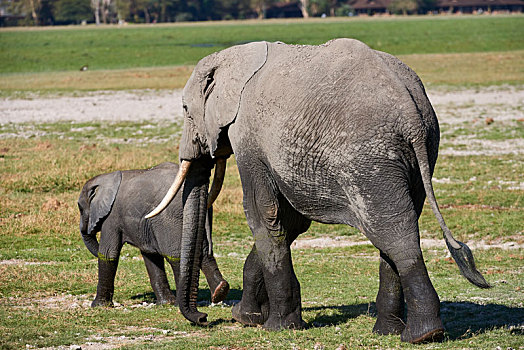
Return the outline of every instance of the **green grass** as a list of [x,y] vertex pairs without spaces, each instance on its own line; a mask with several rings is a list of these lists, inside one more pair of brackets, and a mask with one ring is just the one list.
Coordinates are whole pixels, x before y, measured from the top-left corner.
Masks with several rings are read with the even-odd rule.
[[[249,21],[162,25],[158,26],[100,27],[18,28],[0,30],[0,97],[30,97],[36,94],[76,94],[80,91],[141,89],[183,89],[195,63],[206,55],[233,45],[257,40],[280,41],[296,44],[319,44],[338,37],[350,37],[359,39],[376,49],[397,55],[418,73],[425,85],[442,85],[454,87],[499,85],[503,84],[524,85],[524,15],[508,16],[443,16],[376,18]],[[88,71],[80,72],[79,68],[86,64],[90,65]]]
[[[294,347],[311,349],[320,344],[331,350],[344,343],[347,348],[424,348],[433,349],[523,347],[521,322],[524,316],[522,286],[522,250],[476,249],[474,253],[479,267],[494,288],[489,290],[476,289],[461,277],[455,264],[448,259],[444,245],[424,250],[424,257],[433,282],[441,299],[442,316],[447,331],[444,343],[415,346],[400,344],[399,336],[380,337],[371,333],[375,318],[375,300],[378,284],[378,252],[370,245],[323,249],[312,248],[293,250],[294,265],[302,288],[303,316],[308,325],[307,330],[270,332],[257,328],[244,328],[231,321],[230,307],[201,306],[200,310],[209,314],[210,327],[201,328],[190,325],[174,307],[150,306],[154,298],[140,253],[136,248],[125,246],[121,256],[114,300],[120,305],[113,309],[92,309],[88,307],[96,289],[97,273],[96,261],[84,247],[78,231],[78,211],[76,201],[80,187],[90,176],[118,169],[145,168],[166,160],[176,160],[177,138],[171,139],[169,135],[177,135],[181,125],[165,123],[63,123],[8,125],[2,127],[12,132],[32,130],[38,135],[27,139],[9,137],[0,140],[0,260],[14,263],[0,265],[0,346],[7,349],[23,348],[28,344],[34,347],[51,347],[92,342],[120,344],[129,349],[152,348],[255,348],[288,349]],[[449,183],[436,182],[435,187],[444,217],[457,238],[466,241],[506,242],[515,241],[522,245],[523,190],[511,190],[507,184],[519,181],[524,169],[523,156],[439,156],[435,179],[450,178]],[[223,191],[215,206],[214,240],[217,260],[232,289],[228,299],[237,301],[241,296],[243,263],[253,243],[242,209],[240,184],[234,158],[229,163]],[[304,237],[328,237],[345,236],[362,241],[363,235],[343,225],[323,225],[314,223]],[[440,229],[430,209],[426,207],[420,220],[422,238],[441,238]],[[159,140],[144,144],[143,137],[137,130],[151,131]],[[199,296],[202,301],[210,298],[206,283],[202,278]],[[78,135],[78,129],[89,131]]]
[[[126,349],[198,349],[290,349],[337,348],[341,343],[347,348],[467,349],[524,348],[523,249],[474,249],[477,266],[495,288],[483,291],[466,282],[448,256],[443,244],[423,250],[425,262],[440,299],[446,338],[443,343],[414,346],[402,344],[397,336],[378,336],[371,333],[376,315],[374,302],[378,286],[378,252],[370,245],[324,249],[308,248],[292,250],[295,271],[301,284],[303,316],[308,326],[306,330],[271,332],[258,328],[245,328],[232,321],[230,306],[200,306],[200,310],[209,314],[210,327],[202,328],[190,325],[175,307],[153,307],[154,296],[138,249],[125,245],[119,262],[114,301],[119,304],[114,309],[88,308],[96,290],[97,262],[84,247],[78,231],[77,197],[84,182],[94,175],[119,169],[146,168],[168,160],[176,161],[181,124],[166,122],[80,122],[0,124],[0,343],[1,349],[12,349],[68,346],[74,344],[101,343]],[[200,57],[233,44],[253,40],[280,40],[292,43],[320,43],[337,36],[356,37],[378,49],[397,54],[418,72],[425,83],[458,86],[524,83],[524,16],[486,16],[337,20],[234,22],[161,26],[62,28],[0,30],[0,96],[28,98],[43,91],[76,95],[79,90],[142,88],[180,88],[192,69],[173,65],[194,64]],[[491,112],[479,111],[477,120],[461,124],[442,124],[441,152],[434,175],[436,195],[448,225],[458,240],[498,244],[508,242],[523,244],[524,196],[521,184],[524,171],[524,155],[445,155],[451,149],[472,150],[471,140],[494,142],[524,138],[521,120],[507,120],[486,124],[484,119],[505,108],[497,104]],[[229,160],[223,189],[215,205],[214,248],[220,269],[232,287],[228,300],[239,300],[242,292],[242,267],[253,241],[243,213],[240,181],[234,158]],[[365,239],[357,230],[344,226],[313,223],[305,238],[342,236],[355,242]],[[440,229],[430,209],[426,206],[419,221],[422,238],[442,239]],[[199,300],[209,300],[208,284],[201,278]],[[91,70],[83,74],[75,71],[87,62]]]
[[494,123],[495,124],[488,124],[481,119],[483,115],[479,115],[479,119],[475,122],[464,122],[458,126],[454,125],[453,126],[445,125],[441,128],[441,135],[445,137],[448,141],[455,140],[461,137],[469,137],[475,134],[477,138],[485,140],[509,140],[513,139],[524,138],[524,123],[513,120]]
[[337,37],[349,37],[359,39],[374,48],[397,55],[413,54],[486,52],[524,50],[524,16],[499,17],[495,16],[474,17],[426,17],[391,19],[320,20],[302,21],[269,21],[231,22],[189,25],[67,28],[42,30],[14,29],[0,31],[0,73],[45,72],[75,71],[87,63],[91,70],[137,68],[195,64],[199,59],[211,53],[236,44],[259,40],[282,41],[292,44],[320,44]]

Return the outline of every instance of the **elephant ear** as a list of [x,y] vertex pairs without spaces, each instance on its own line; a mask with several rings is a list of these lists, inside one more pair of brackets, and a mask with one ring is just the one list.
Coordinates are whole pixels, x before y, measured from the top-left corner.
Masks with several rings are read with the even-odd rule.
[[99,231],[103,222],[110,212],[117,194],[122,178],[122,174],[120,170],[115,172],[101,175],[94,179],[87,193],[89,202],[90,211],[88,229],[88,235],[91,235]]
[[195,133],[209,150],[213,157],[218,145],[218,140],[221,129],[232,123],[235,119],[239,110],[242,93],[246,84],[265,63],[267,58],[267,42],[254,42],[247,44],[234,46],[206,57],[198,63],[184,90],[184,102],[187,113]]

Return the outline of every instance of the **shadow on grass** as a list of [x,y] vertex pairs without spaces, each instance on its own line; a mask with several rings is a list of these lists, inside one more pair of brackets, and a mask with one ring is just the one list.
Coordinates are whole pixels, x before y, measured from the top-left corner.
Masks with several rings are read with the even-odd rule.
[[156,297],[153,291],[149,292],[137,294],[131,297],[132,300],[137,300],[143,302],[151,303],[155,303],[156,301]]
[[[510,331],[512,335],[523,335],[524,308],[518,307],[510,307],[498,304],[489,304],[483,305],[470,302],[441,302],[441,316],[448,335],[448,340],[466,339],[478,334],[491,330],[495,328],[503,327],[514,328]],[[346,322],[361,315],[368,315],[376,317],[376,307],[375,303],[360,304],[335,306],[306,307],[302,310],[307,311],[318,311],[319,315],[309,322],[309,326],[318,327],[341,324]]]
[[[131,297],[132,300],[137,300],[143,302],[152,303],[156,303],[156,297],[153,291],[137,294]],[[242,290],[236,289],[230,289],[226,298],[226,300],[240,300],[242,296]],[[199,289],[198,296],[198,301],[209,301],[211,298],[211,294],[209,289]],[[175,294],[175,290],[172,290],[173,294]]]
[[[509,328],[512,335],[524,335],[523,323],[524,319],[524,307],[510,307],[498,304],[480,304],[469,302],[449,302],[443,301],[441,305],[441,315],[449,340],[465,339],[491,330],[495,328],[505,327]],[[331,306],[305,307],[303,311],[316,312],[317,316],[308,323],[308,327],[315,327],[332,326],[342,324],[361,315],[369,315],[376,318],[376,306],[373,302],[360,304]],[[146,302],[156,302],[153,291],[135,295],[130,299]],[[241,300],[242,295],[242,289],[230,289],[226,300],[231,301]],[[200,289],[198,295],[198,301],[210,301],[210,291],[206,289]],[[212,321],[208,326],[213,327],[223,323],[230,323],[232,319],[220,319]]]
[[310,320],[308,326],[317,327],[336,325],[344,323],[351,319],[355,318],[361,315],[367,315],[376,316],[375,302],[371,303],[347,305],[329,306],[307,307],[303,308],[303,311],[313,311],[318,313],[314,319]]
[[511,330],[511,333],[515,335],[523,335],[522,325],[524,320],[524,308],[520,307],[510,307],[498,304],[489,304],[483,305],[470,302],[441,302],[441,313],[442,319],[450,340],[461,339],[468,338],[476,334],[483,333],[494,328],[505,327],[518,327]]

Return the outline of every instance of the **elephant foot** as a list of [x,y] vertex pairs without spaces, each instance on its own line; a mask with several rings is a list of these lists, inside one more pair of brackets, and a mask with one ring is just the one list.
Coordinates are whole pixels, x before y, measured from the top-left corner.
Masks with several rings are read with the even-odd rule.
[[271,315],[264,324],[263,328],[269,330],[295,329],[303,329],[306,327],[306,323],[302,319],[300,312],[297,315],[297,312],[293,312],[285,317],[280,317],[277,315]]
[[110,308],[114,307],[112,300],[97,299],[95,298],[91,304],[91,307],[106,307]]
[[443,340],[444,334],[444,328],[440,319],[438,318],[429,323],[427,319],[425,320],[420,318],[414,321],[408,320],[408,323],[401,335],[401,341],[416,344],[428,342],[438,342]]
[[401,336],[401,341],[408,342],[413,344],[417,344],[429,342],[439,342],[443,340],[444,335],[444,331],[443,327],[438,329],[434,330],[415,338],[410,335],[412,334],[404,336],[404,331]]
[[381,335],[400,335],[404,331],[405,327],[405,323],[399,318],[397,316],[391,315],[388,317],[379,315],[373,329],[373,333]]
[[232,316],[234,320],[241,323],[246,326],[254,326],[263,325],[265,321],[268,317],[268,312],[267,307],[262,307],[257,310],[249,310],[243,306],[242,301],[241,301],[232,308]]
[[172,295],[168,296],[157,297],[156,304],[157,305],[169,305],[178,306],[177,300],[175,296],[171,294]]
[[301,319],[292,321],[279,319],[277,320],[273,320],[267,319],[269,320],[264,323],[263,328],[267,330],[276,331],[286,329],[303,329],[306,327],[306,323]]
[[227,281],[223,280],[219,284],[215,289],[213,293],[212,292],[211,301],[213,303],[218,303],[224,300],[226,297],[229,291],[229,285]]

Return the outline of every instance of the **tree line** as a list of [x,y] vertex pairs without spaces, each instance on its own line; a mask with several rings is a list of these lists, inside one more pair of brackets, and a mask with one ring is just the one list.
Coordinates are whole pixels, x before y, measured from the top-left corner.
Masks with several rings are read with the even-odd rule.
[[[93,23],[100,24],[125,23],[154,23],[216,20],[266,18],[271,9],[280,8],[284,5],[291,5],[291,9],[295,11],[293,17],[298,15],[303,17],[316,16],[346,16],[352,14],[351,0],[0,0],[0,11],[1,25],[51,25]],[[419,6],[433,0],[393,0],[392,5],[393,12],[416,11]],[[291,13],[281,11],[275,16],[287,16]]]

